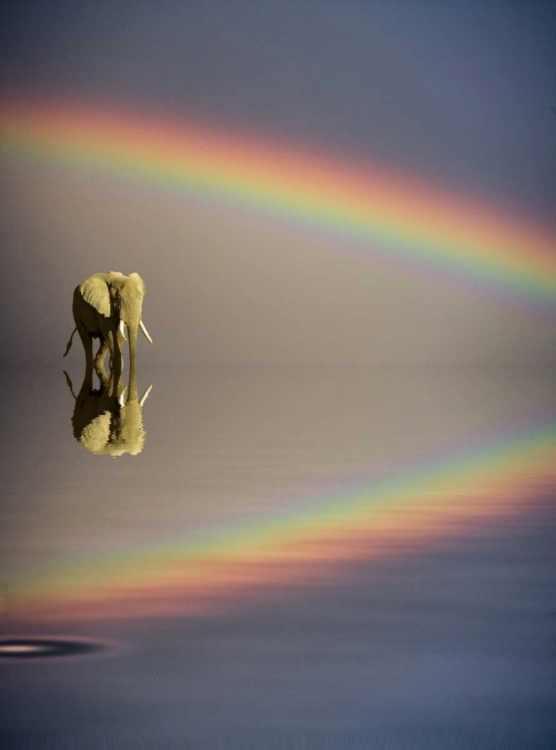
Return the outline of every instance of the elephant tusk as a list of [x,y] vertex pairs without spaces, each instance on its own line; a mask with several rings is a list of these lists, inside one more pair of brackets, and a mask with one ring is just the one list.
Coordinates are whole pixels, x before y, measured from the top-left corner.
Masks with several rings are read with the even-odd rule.
[[139,403],[140,406],[142,407],[146,400],[149,394],[153,387],[152,383],[147,389],[141,399]]
[[126,406],[125,405],[125,399],[127,388],[126,386],[118,397],[118,402],[120,407]]
[[146,328],[142,320],[141,320],[139,324],[141,329],[142,330],[144,334],[150,342],[151,343],[153,343],[153,341]]
[[127,341],[127,339],[125,331],[125,325],[123,320],[120,320],[119,327],[119,331],[125,341]]

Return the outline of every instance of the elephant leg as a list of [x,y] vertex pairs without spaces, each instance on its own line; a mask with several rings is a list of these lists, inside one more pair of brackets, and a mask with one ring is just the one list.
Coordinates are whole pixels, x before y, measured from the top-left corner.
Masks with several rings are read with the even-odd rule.
[[107,380],[107,387],[109,395],[112,397],[117,395],[121,374],[122,365],[120,356],[116,341],[116,334],[115,330],[110,329],[106,331],[105,338],[105,344],[110,356],[109,362],[110,374]]
[[123,348],[123,343],[124,339],[120,332],[118,331],[115,336],[111,331],[108,335],[108,342],[110,354],[110,368],[113,368],[115,364],[115,360],[116,356],[119,356],[120,364],[120,370],[123,370],[124,362],[122,354]]
[[101,385],[101,389],[105,389],[109,388],[110,382],[110,377],[106,372],[103,367],[102,369],[95,369]]
[[92,336],[82,325],[78,324],[77,327],[79,336],[80,336],[84,349],[86,361],[86,378],[90,378],[92,383],[93,359],[93,351]]
[[107,375],[104,364],[105,357],[109,347],[108,340],[101,338],[100,345],[94,361],[95,370],[98,376],[101,381],[104,385],[107,379]]
[[121,346],[120,337],[115,329],[109,332],[108,337],[108,341],[111,357],[111,369],[116,390],[121,377],[123,366],[123,362],[121,354]]
[[124,388],[123,385],[123,380],[120,372],[119,374],[112,369],[106,383],[106,387],[108,394],[111,398],[117,398],[122,392]]
[[121,369],[123,370],[124,364],[123,354],[124,344],[124,339],[122,335],[118,329],[116,336],[116,344],[118,349],[120,360]]

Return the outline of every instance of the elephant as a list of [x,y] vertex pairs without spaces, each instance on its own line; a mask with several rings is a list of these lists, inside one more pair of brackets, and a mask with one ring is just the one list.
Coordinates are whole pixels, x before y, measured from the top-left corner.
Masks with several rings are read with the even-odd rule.
[[74,411],[72,416],[73,434],[77,441],[93,454],[117,457],[127,454],[136,456],[143,450],[146,438],[146,432],[143,427],[142,408],[153,386],[149,386],[140,400],[137,396],[136,383],[130,383],[129,393],[126,398],[126,390],[119,382],[112,393],[104,384],[98,389],[91,389],[90,379],[86,375],[79,393],[76,397],[69,376],[65,373],[67,382],[75,401]]
[[[136,377],[137,345],[139,327],[152,344],[152,339],[142,321],[142,305],[146,290],[146,286],[142,278],[135,272],[128,275],[113,271],[106,273],[94,273],[74,289],[73,304],[73,315],[75,322],[75,327],[66,346],[65,357],[71,348],[73,335],[78,332],[84,346],[86,361],[86,371],[91,380],[93,366],[104,387],[108,381],[104,366],[105,353],[110,352],[113,383],[119,382],[123,364],[121,354],[123,340],[126,339],[125,330],[127,326],[129,334],[130,382],[134,381]],[[93,359],[93,338],[100,339],[100,347]]]

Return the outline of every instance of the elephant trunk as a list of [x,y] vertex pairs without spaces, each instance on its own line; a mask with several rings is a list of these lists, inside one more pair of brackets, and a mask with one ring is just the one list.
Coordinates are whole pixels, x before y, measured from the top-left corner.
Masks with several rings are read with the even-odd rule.
[[133,322],[133,323],[128,324],[129,344],[130,367],[129,378],[129,395],[128,400],[138,400],[137,383],[137,370],[136,366],[137,362],[137,353],[138,323]]

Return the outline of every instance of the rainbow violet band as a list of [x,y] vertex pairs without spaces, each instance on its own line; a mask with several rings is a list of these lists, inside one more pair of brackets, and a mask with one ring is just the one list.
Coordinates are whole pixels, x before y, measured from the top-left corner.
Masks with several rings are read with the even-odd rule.
[[283,221],[305,223],[360,243],[370,253],[447,272],[460,279],[529,300],[549,309],[556,308],[556,227],[538,225],[525,216],[436,187],[425,181],[374,165],[356,165],[319,152],[288,145],[190,119],[159,119],[146,113],[71,102],[28,100],[8,97],[0,100],[0,138],[3,156],[20,155],[105,174],[115,174],[156,186],[183,190],[278,216]]

